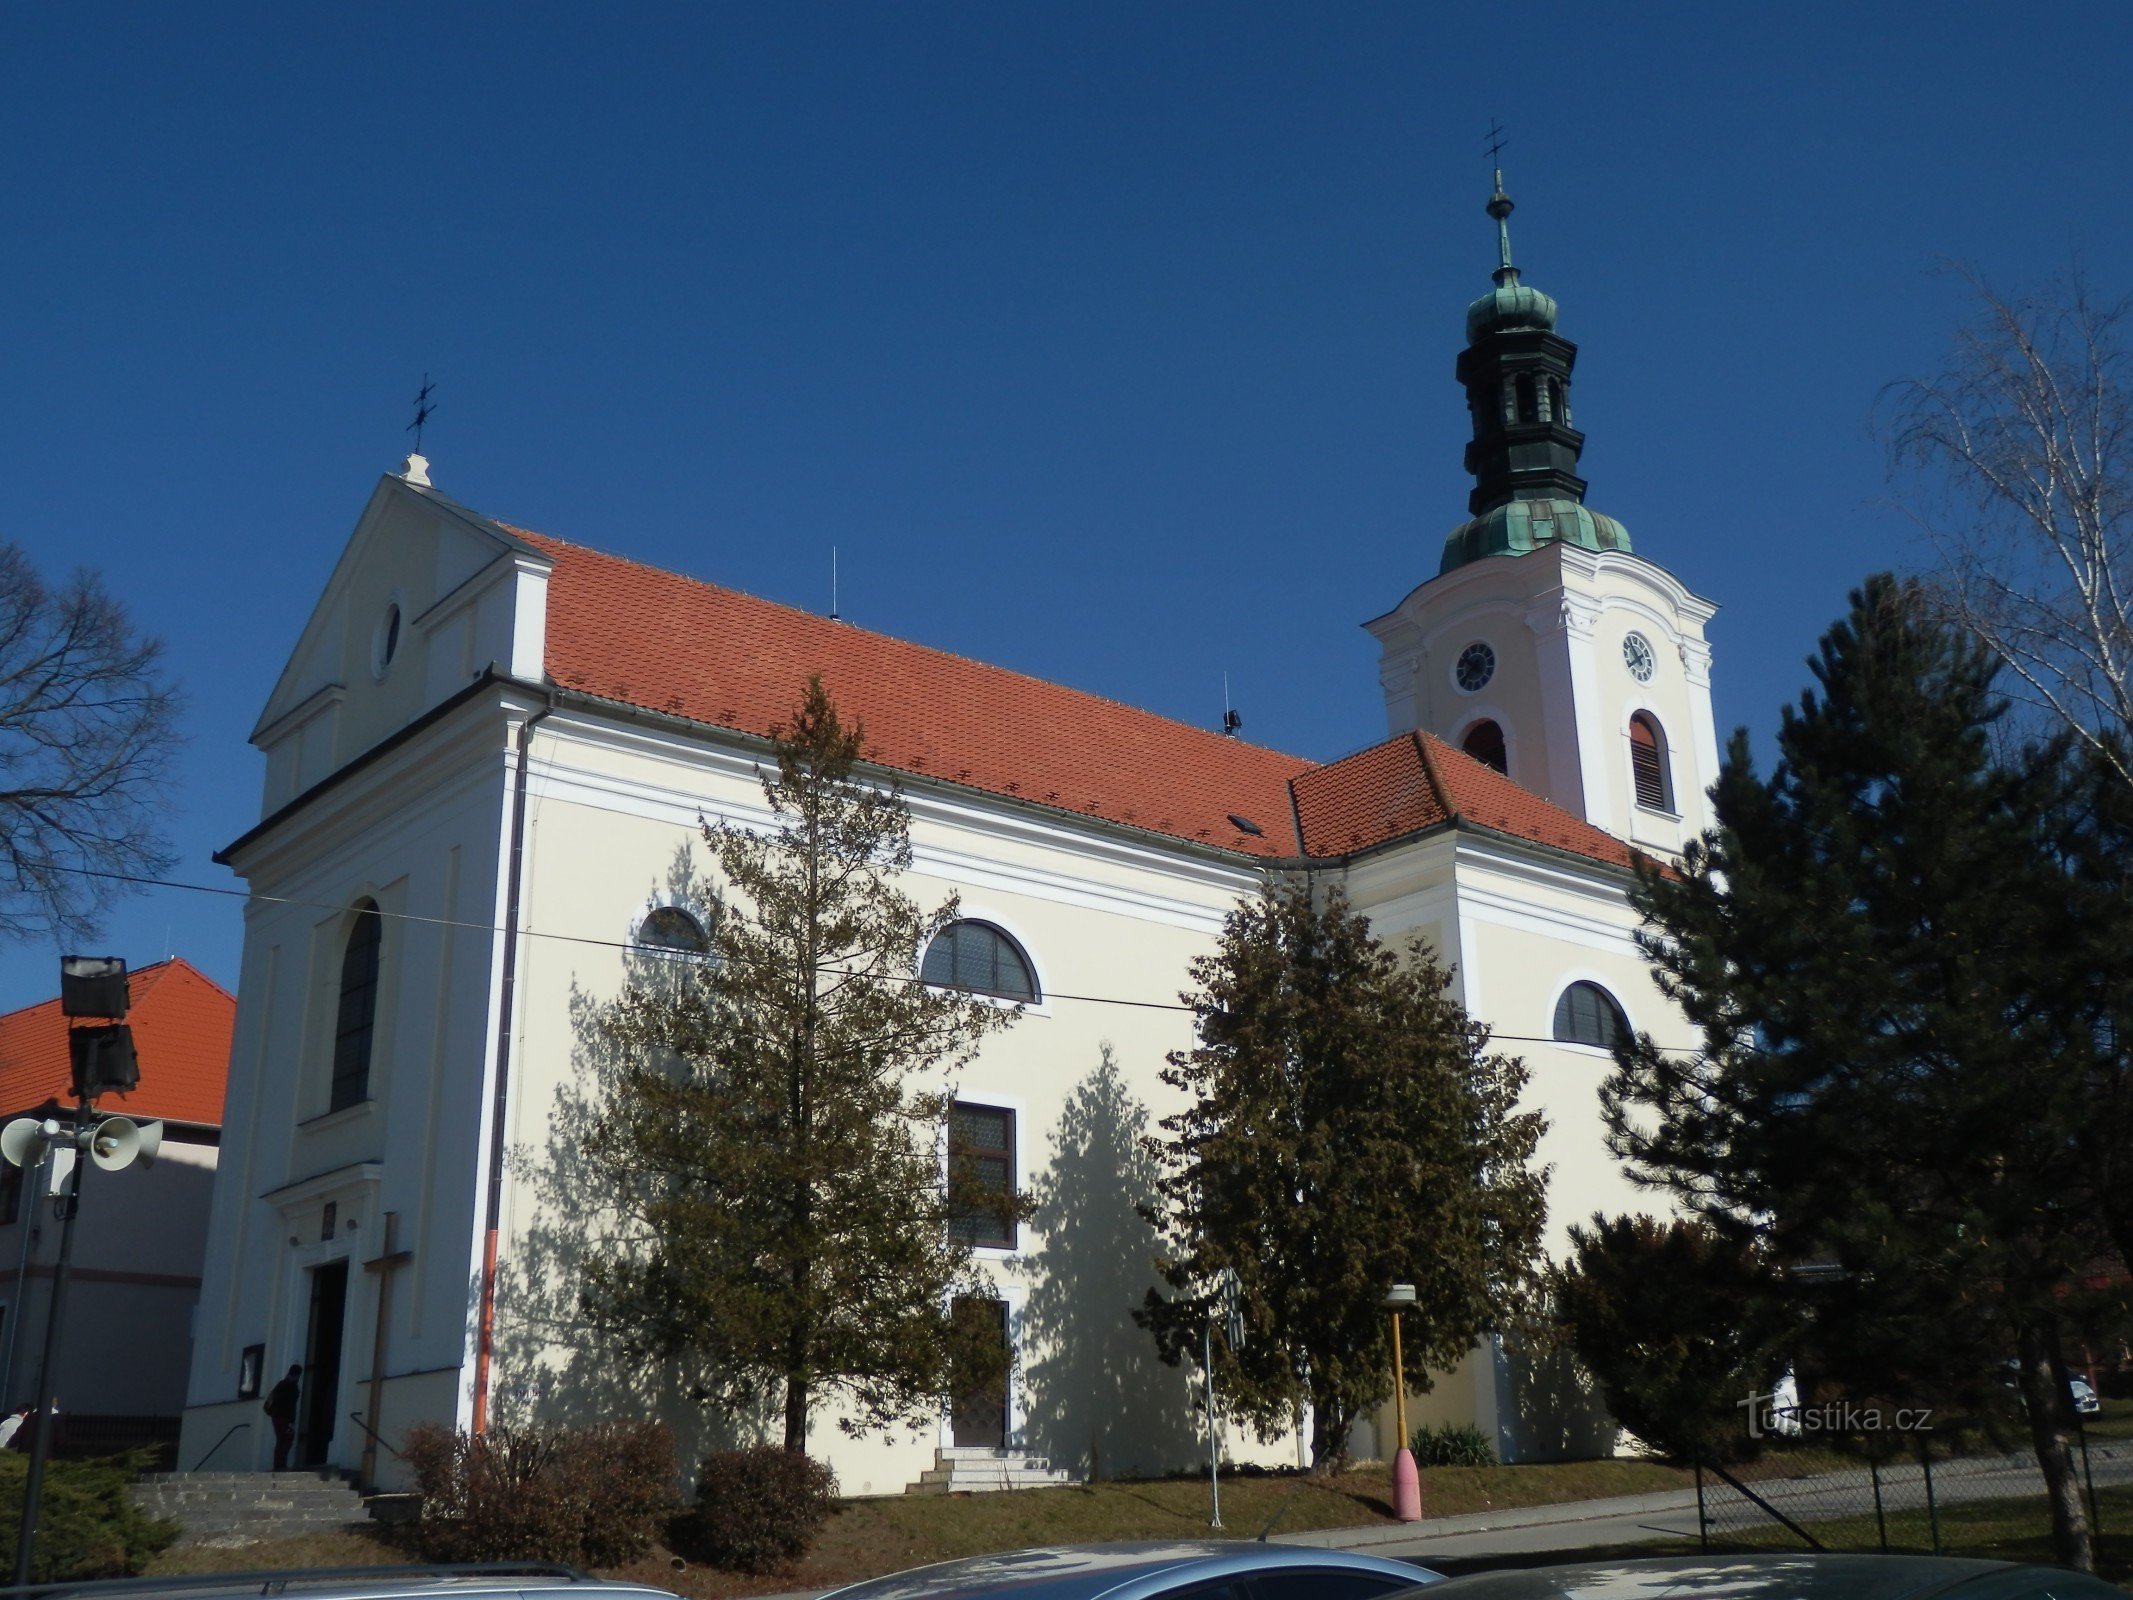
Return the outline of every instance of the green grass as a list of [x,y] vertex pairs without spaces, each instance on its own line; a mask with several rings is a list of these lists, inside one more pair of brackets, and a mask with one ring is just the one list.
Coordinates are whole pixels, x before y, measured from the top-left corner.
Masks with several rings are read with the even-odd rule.
[[[1389,1469],[1374,1465],[1325,1479],[1296,1476],[1227,1478],[1222,1486],[1223,1530],[1208,1528],[1208,1488],[1204,1479],[1165,1479],[968,1496],[893,1496],[844,1502],[810,1556],[786,1574],[754,1579],[696,1568],[678,1572],[664,1548],[613,1574],[711,1600],[771,1591],[824,1588],[935,1561],[1042,1544],[1127,1539],[1253,1537],[1278,1514],[1281,1533],[1392,1522]],[[1425,1511],[1431,1517],[1689,1487],[1691,1475],[1647,1461],[1596,1461],[1509,1467],[1427,1469],[1421,1474]],[[165,1553],[149,1570],[158,1573],[391,1563],[407,1557],[376,1531],[362,1529],[227,1549],[180,1548]]]

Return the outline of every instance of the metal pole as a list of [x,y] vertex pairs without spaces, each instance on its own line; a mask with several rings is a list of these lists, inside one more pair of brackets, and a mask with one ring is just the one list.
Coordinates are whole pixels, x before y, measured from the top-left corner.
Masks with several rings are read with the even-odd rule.
[[14,1576],[16,1585],[30,1584],[44,1472],[50,1449],[53,1406],[53,1362],[59,1343],[83,1170],[87,1164],[86,1153],[80,1146],[80,1133],[86,1126],[87,1101],[83,1101],[75,1116],[75,1155],[63,1201],[62,1226],[37,1385],[38,1416],[24,1492]]
[[1219,1493],[1219,1442],[1216,1425],[1212,1357],[1212,1332],[1213,1312],[1210,1306],[1203,1328],[1203,1355],[1206,1384],[1206,1404],[1210,1454],[1211,1527],[1221,1528]]
[[1882,1553],[1888,1553],[1888,1539],[1881,1483],[1878,1468],[1878,1461],[1870,1457],[1869,1462],[1878,1532],[1879,1547]]
[[1932,1544],[1932,1553],[1938,1556],[1941,1552],[1941,1542],[1931,1465],[1930,1444],[1922,1448],[1920,1453]]
[[1695,1473],[1698,1513],[1698,1532],[1700,1548],[1708,1552],[1710,1542],[1709,1535],[1710,1522],[1705,1503],[1705,1482],[1703,1465],[1700,1459],[1696,1462]]
[[1396,1308],[1391,1317],[1392,1345],[1395,1369],[1395,1403],[1397,1448],[1407,1448],[1409,1441],[1405,1403],[1405,1391],[1401,1336],[1401,1316]]
[[50,1154],[46,1151],[34,1166],[24,1170],[22,1200],[18,1215],[24,1230],[4,1355],[0,1357],[0,1408],[9,1405],[12,1398],[12,1384],[26,1306],[27,1273],[39,1233],[38,1222],[47,1183],[43,1173]]

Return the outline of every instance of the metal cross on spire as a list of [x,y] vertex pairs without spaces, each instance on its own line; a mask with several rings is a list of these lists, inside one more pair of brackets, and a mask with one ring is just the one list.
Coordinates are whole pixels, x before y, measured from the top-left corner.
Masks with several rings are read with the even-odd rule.
[[414,451],[418,455],[422,453],[423,430],[426,422],[436,409],[430,400],[434,387],[429,375],[425,372],[422,384],[414,401],[415,411],[414,418],[407,430],[415,435]]
[[1492,276],[1499,286],[1518,283],[1518,270],[1513,263],[1508,234],[1508,218],[1514,207],[1503,187],[1499,152],[1508,145],[1501,126],[1492,116],[1487,148],[1494,167],[1494,187],[1486,209],[1498,225],[1500,266]]

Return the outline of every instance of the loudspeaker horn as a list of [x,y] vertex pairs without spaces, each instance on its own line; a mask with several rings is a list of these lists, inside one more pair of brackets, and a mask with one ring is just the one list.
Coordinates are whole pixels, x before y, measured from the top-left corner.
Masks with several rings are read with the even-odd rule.
[[164,1125],[160,1120],[139,1124],[124,1116],[111,1116],[103,1119],[93,1135],[90,1150],[92,1160],[101,1168],[108,1171],[118,1171],[138,1161],[144,1168],[152,1166],[162,1140]]
[[40,1118],[19,1117],[8,1122],[0,1132],[0,1156],[13,1165],[26,1168],[34,1166],[42,1159],[47,1143]]

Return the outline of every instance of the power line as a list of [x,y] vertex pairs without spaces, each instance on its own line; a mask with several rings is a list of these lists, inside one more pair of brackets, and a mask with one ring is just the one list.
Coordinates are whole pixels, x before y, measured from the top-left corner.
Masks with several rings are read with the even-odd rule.
[[[253,903],[340,912],[350,909],[345,903],[265,894],[250,890],[81,867],[55,866],[53,870],[144,887],[204,894]],[[687,952],[669,951],[642,943],[537,928],[529,925],[519,930],[522,936],[673,960],[693,959]],[[1188,1004],[1046,990],[1043,999],[1116,1006],[1125,1008],[1192,1013],[1196,1009]],[[371,915],[446,929],[502,935],[506,930],[500,925],[376,908]],[[1490,1029],[1490,1039],[1521,1043],[1559,1044],[1565,1042],[1551,1037],[1517,1035]],[[920,975],[878,973],[869,975],[877,981],[917,985],[926,983]],[[1655,1046],[1662,1054],[1703,1055],[1702,1048]]]

